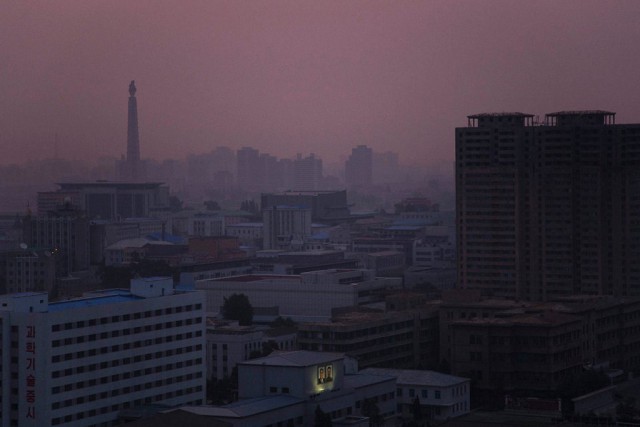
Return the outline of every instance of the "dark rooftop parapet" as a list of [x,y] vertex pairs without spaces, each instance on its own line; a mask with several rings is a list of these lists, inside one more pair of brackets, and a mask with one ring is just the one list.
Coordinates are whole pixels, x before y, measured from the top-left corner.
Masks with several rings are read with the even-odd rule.
[[534,121],[534,115],[520,112],[497,112],[495,113],[483,113],[467,116],[468,120],[468,127],[493,127],[497,126],[504,127],[517,127],[532,126]]
[[550,126],[590,125],[615,125],[615,112],[600,110],[583,110],[581,111],[562,111],[546,114],[545,119],[546,124]]

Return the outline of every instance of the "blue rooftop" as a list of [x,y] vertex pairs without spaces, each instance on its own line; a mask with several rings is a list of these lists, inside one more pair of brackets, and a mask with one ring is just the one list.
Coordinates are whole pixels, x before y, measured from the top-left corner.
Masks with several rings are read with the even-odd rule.
[[18,292],[20,293],[7,294],[7,295],[12,297],[13,298],[27,297],[32,296],[46,294],[46,292]]
[[422,226],[399,225],[394,225],[389,227],[385,228],[385,230],[396,231],[414,231],[419,230],[423,228]]
[[166,233],[156,232],[152,232],[146,236],[149,240],[163,241],[175,244],[186,244],[186,239],[182,237],[173,235]]
[[316,233],[311,236],[311,239],[318,240],[326,240],[330,238],[329,233],[325,231],[321,231],[321,232]]
[[195,285],[194,283],[184,284],[181,283],[174,286],[176,292],[177,291],[185,292],[190,291],[195,291]]
[[309,206],[305,205],[289,205],[283,204],[281,205],[276,205],[275,207],[279,209],[301,209],[299,210],[307,209],[311,209]]
[[126,294],[122,293],[113,293],[115,294],[86,298],[82,298],[65,301],[50,303],[48,307],[49,312],[56,312],[74,309],[84,308],[102,305],[134,301],[142,299],[144,298],[136,296],[129,293]]
[[393,222],[393,226],[419,226],[436,225],[438,221],[431,219],[432,220],[417,218],[396,218]]

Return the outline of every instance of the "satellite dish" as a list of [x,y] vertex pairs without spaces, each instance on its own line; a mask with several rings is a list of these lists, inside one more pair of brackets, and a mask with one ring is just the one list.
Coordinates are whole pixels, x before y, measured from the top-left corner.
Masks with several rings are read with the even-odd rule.
[[29,246],[25,243],[20,243],[19,247],[24,250],[26,250],[28,247]]

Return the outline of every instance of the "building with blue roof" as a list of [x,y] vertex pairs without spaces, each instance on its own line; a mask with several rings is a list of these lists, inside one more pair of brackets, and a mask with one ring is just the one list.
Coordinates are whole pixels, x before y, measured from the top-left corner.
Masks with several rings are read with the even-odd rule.
[[175,290],[171,278],[156,277],[132,280],[130,289],[115,289],[91,292],[81,298],[49,303],[47,293],[31,292],[0,296],[0,427],[80,426],[111,425],[117,421],[119,411],[146,404],[160,404],[175,406],[204,404],[205,395],[205,349],[204,298],[201,292]]
[[198,415],[198,421],[223,422],[230,426],[249,427],[271,425],[314,425],[315,412],[318,408],[334,420],[357,416],[361,416],[367,400],[375,402],[383,419],[391,423],[395,421],[396,413],[396,380],[393,376],[361,374],[357,372],[356,362],[340,353],[301,351],[279,352],[277,351],[268,356],[243,362],[238,365],[239,400],[223,406],[202,406],[183,408],[168,411],[167,415]]

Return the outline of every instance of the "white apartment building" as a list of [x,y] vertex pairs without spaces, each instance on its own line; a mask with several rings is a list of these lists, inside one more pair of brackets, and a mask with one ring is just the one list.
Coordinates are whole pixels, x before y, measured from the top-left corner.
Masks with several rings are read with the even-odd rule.
[[215,212],[199,212],[188,217],[188,236],[221,236],[225,235],[225,217]]
[[295,330],[283,331],[274,330],[266,326],[240,326],[236,323],[232,325],[216,326],[208,326],[206,334],[206,349],[207,379],[215,379],[219,380],[230,376],[233,370],[239,363],[247,360],[262,352],[265,344],[274,344],[278,350],[295,350],[297,346],[297,334]]
[[330,319],[332,308],[356,306],[383,300],[382,291],[402,288],[402,278],[377,278],[371,270],[345,269],[331,269],[303,273],[299,275],[248,275],[197,281],[196,288],[206,292],[206,308],[209,315],[219,313],[225,297],[235,294],[245,294],[254,308],[277,309],[275,316],[290,317],[296,321],[325,321]]
[[242,245],[254,246],[258,243],[262,243],[263,233],[263,222],[243,222],[226,226],[226,235],[229,236],[237,237]]
[[430,420],[444,420],[464,415],[470,412],[470,379],[427,370],[412,370],[377,368],[366,368],[359,373],[370,375],[379,375],[395,377],[397,381],[397,388],[396,395],[398,407],[398,413],[405,417],[411,417],[415,400],[419,400],[424,417]]
[[264,234],[263,247],[265,249],[301,250],[304,246],[305,242],[309,239],[312,233],[312,212],[310,207],[302,206],[293,206],[277,205],[263,210]]
[[447,268],[455,265],[456,255],[456,250],[455,245],[451,244],[450,241],[435,242],[424,239],[426,240],[416,240],[413,245],[413,265],[416,267],[441,268]]
[[114,426],[120,410],[150,403],[172,405],[198,405],[205,402],[205,350],[204,301],[202,293],[175,291],[170,278],[133,279],[130,290],[117,289],[94,292],[83,298],[49,303],[46,293],[27,293],[0,296],[0,427],[83,426]]

